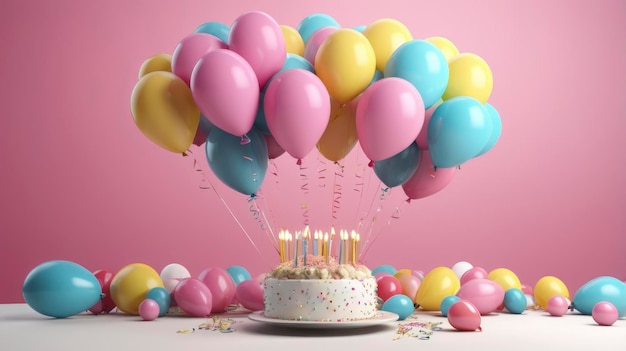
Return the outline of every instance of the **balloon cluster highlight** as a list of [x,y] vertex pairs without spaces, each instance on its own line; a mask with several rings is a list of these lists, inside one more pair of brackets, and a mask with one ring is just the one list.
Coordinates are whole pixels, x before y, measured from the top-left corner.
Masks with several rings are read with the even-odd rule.
[[374,167],[374,172],[387,187],[401,186],[410,199],[419,199],[441,191],[452,179],[456,167],[491,150],[500,138],[502,125],[499,113],[489,102],[493,87],[493,75],[487,62],[475,53],[459,51],[453,42],[443,37],[418,38],[400,21],[384,17],[368,24],[351,28],[341,26],[333,17],[319,13],[307,16],[295,27],[279,23],[266,12],[253,11],[242,14],[229,25],[215,21],[203,23],[181,40],[171,53],[158,53],[144,61],[131,96],[131,111],[137,126],[148,139],[169,152],[185,153],[192,144],[200,146],[204,144],[210,168],[221,181],[233,190],[246,195],[254,195],[262,185],[268,160],[288,153],[298,164],[315,149],[329,161],[338,162],[345,158],[358,144]]

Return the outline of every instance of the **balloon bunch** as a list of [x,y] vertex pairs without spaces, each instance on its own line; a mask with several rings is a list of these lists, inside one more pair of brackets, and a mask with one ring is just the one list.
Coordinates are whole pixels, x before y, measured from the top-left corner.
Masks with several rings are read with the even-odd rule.
[[378,296],[383,302],[381,309],[396,313],[403,319],[411,315],[417,306],[423,311],[439,311],[455,329],[467,331],[481,330],[481,316],[500,311],[505,311],[512,314],[521,314],[528,309],[541,309],[553,316],[563,316],[570,310],[576,310],[584,315],[591,315],[598,325],[612,325],[618,318],[626,316],[626,283],[616,278],[605,276],[594,278],[579,288],[572,299],[566,285],[555,276],[545,276],[539,279],[533,287],[521,283],[517,275],[507,268],[497,268],[487,272],[484,268],[472,265],[465,261],[459,261],[451,267],[442,266],[434,268],[425,275],[420,271],[405,269],[396,270],[392,265],[382,265],[372,270],[378,283]]
[[62,260],[46,261],[37,266],[27,275],[22,289],[25,302],[36,311],[44,315],[59,318],[69,317],[88,310],[94,314],[109,313],[116,308],[125,314],[139,316],[145,320],[152,320],[172,312],[180,311],[186,315],[199,317],[208,316],[213,312],[226,312],[232,304],[239,304],[245,308],[254,311],[263,309],[263,289],[261,283],[262,275],[253,279],[245,268],[240,266],[232,266],[225,269],[217,267],[208,267],[194,278],[184,266],[174,263],[165,266],[160,273],[144,263],[135,263],[127,265],[114,274],[107,270],[98,270],[92,273],[78,263]]
[[147,138],[168,151],[183,153],[193,144],[205,146],[207,160],[212,171],[227,186],[243,194],[254,195],[262,185],[269,160],[287,153],[300,163],[315,148],[327,159],[334,162],[344,159],[358,142],[382,182],[389,187],[401,186],[411,200],[432,195],[447,186],[458,166],[489,151],[497,142],[501,133],[501,119],[495,108],[487,102],[494,86],[490,66],[479,56],[472,53],[461,53],[451,41],[442,37],[415,39],[404,23],[384,17],[365,26],[344,29],[330,16],[318,13],[305,17],[296,28],[279,24],[265,12],[253,11],[241,15],[229,26],[219,22],[206,22],[181,40],[171,54],[156,54],[142,64],[131,98],[131,111],[137,126]]

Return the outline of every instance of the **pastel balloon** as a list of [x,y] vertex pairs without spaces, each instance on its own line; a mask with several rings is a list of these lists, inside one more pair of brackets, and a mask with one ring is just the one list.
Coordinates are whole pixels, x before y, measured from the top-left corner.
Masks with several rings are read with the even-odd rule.
[[526,310],[527,306],[527,301],[526,296],[523,291],[517,288],[511,288],[506,290],[504,296],[504,307],[511,313],[516,314],[520,314]]
[[82,266],[73,262],[62,260],[52,260],[39,264],[28,273],[22,286],[22,293],[24,300],[32,309],[41,314],[52,317],[61,318],[69,317],[84,311],[95,305],[100,300],[102,291],[99,281],[92,273]]
[[460,283],[459,280],[451,269],[445,266],[441,266],[435,268],[428,272],[422,281],[418,290],[415,301],[423,310],[430,311],[437,311],[440,309],[441,301],[447,296],[456,294],[460,287]]
[[241,138],[226,132],[218,128],[214,128],[210,133],[207,139],[205,147],[206,155],[208,163],[212,171],[221,181],[232,189],[246,195],[251,195],[256,193],[262,184],[267,172],[268,162],[268,151],[266,142],[262,134],[255,130],[250,130],[246,135],[248,142],[242,144]]
[[399,280],[399,279],[392,275],[386,275],[380,277],[377,281],[377,293],[380,298],[384,301],[395,295],[402,294],[402,285]]
[[414,301],[418,290],[421,283],[421,280],[417,277],[409,273],[402,274],[396,275],[396,277],[400,283],[402,290],[402,294],[408,297],[413,301]]
[[[544,276],[537,281],[533,289],[533,292],[536,304],[542,308],[546,310],[548,301],[551,297],[556,296],[561,296],[570,299],[570,295],[567,287],[559,278],[552,276]],[[592,306],[589,310],[591,311]]]
[[362,93],[372,80],[376,69],[376,57],[373,49],[365,36],[359,32],[352,29],[341,28],[329,35],[319,48],[315,57],[314,67],[317,75],[324,84],[330,96],[339,103],[345,103],[352,100]]
[[562,296],[556,295],[550,298],[547,303],[545,309],[553,316],[562,316],[566,314],[569,308],[570,303],[568,299]]
[[280,28],[284,37],[286,49],[286,52],[300,56],[304,56],[305,46],[304,42],[299,32],[294,28],[290,26],[286,25],[280,25]]
[[462,96],[472,97],[483,104],[487,102],[492,92],[493,86],[493,76],[490,68],[483,58],[475,54],[469,53],[463,53],[456,56],[448,63],[449,71],[449,78],[447,86],[441,98],[445,101],[455,97]]
[[485,109],[488,111],[487,115],[491,122],[491,132],[488,139],[487,143],[479,153],[474,157],[477,157],[484,154],[492,149],[500,138],[502,131],[502,124],[500,116],[497,110],[489,103],[485,103]]
[[197,63],[191,76],[191,89],[194,99],[203,115],[215,126],[233,135],[241,136],[245,134],[251,129],[254,122],[259,101],[259,85],[256,75],[249,63],[242,57],[233,51],[224,49],[217,49],[208,52]]
[[481,330],[481,315],[477,308],[470,302],[465,300],[459,300],[451,305],[448,311],[447,318],[451,326],[460,331],[470,331]]
[[263,136],[266,142],[268,151],[268,158],[271,160],[276,158],[284,154],[285,150],[280,147],[280,146],[272,136],[268,134],[263,134]]
[[418,167],[420,152],[415,141],[408,146],[408,147],[397,154],[389,158],[377,161],[374,164],[374,171],[378,178],[388,187],[395,187],[403,184],[414,174]]
[[312,34],[306,44],[303,57],[309,62],[313,64],[315,61],[315,57],[321,45],[328,37],[331,34],[338,30],[338,27],[328,26],[319,29]]
[[356,127],[356,109],[358,105],[358,98],[350,102],[341,104],[331,100],[331,109],[329,122],[324,132],[317,143],[316,146],[320,153],[327,159],[335,162],[341,160],[347,156],[357,143],[358,139]]
[[416,139],[417,144],[420,150],[428,150],[428,129],[431,117],[437,107],[442,101],[440,100],[430,107],[426,109],[425,114],[424,123]]
[[461,276],[460,281],[461,285],[462,285],[473,279],[488,279],[488,273],[484,268],[480,267],[473,267],[468,270]]
[[503,303],[505,292],[503,288],[495,282],[488,279],[474,279],[467,282],[461,286],[456,295],[463,300],[470,301],[477,309],[483,315],[491,313],[497,310]]
[[251,311],[260,311],[264,309],[263,285],[259,281],[250,279],[251,280],[246,280],[237,285],[236,290],[236,297],[240,304],[245,308]]
[[[158,317],[164,316],[167,312],[171,305],[171,295],[169,291],[164,287],[157,287],[150,289],[146,295],[146,299],[149,299],[157,303],[159,308]],[[142,312],[140,311],[140,316]],[[140,310],[141,310],[141,305],[140,306]]]
[[190,316],[198,317],[202,317],[210,315],[212,311],[213,299],[212,293],[203,281],[195,278],[185,278],[176,287],[174,294],[178,307]]
[[412,177],[407,180],[402,186],[404,193],[411,199],[419,199],[427,197],[439,192],[445,188],[452,180],[457,170],[456,168],[436,168],[432,161],[429,151],[421,150],[418,167]]
[[384,68],[384,73],[385,77],[397,77],[402,78],[410,82],[419,92],[424,102],[424,107],[429,108],[440,100],[448,84],[449,78],[449,71],[448,64],[445,57],[437,47],[428,41],[422,40],[411,40],[398,47],[396,51],[392,54]]
[[463,276],[464,273],[473,268],[472,264],[466,261],[459,261],[454,264],[451,268],[459,279]]
[[219,267],[210,267],[203,270],[200,274],[198,278],[208,287],[212,294],[212,311],[218,313],[227,311],[228,306],[235,296],[236,290],[236,285],[226,270]]
[[102,294],[101,299],[93,306],[88,310],[95,314],[106,313],[110,312],[116,307],[115,303],[112,298],[110,292],[110,286],[114,276],[114,273],[108,270],[104,269],[100,269],[93,272],[100,285]]
[[191,76],[194,68],[197,63],[206,53],[216,49],[227,49],[227,45],[221,40],[215,36],[209,34],[199,33],[193,33],[182,39],[175,48],[172,55],[172,72],[182,79],[188,85],[190,85]]
[[528,284],[522,284],[521,288],[524,293],[527,294],[533,295],[533,287]]
[[459,55],[459,51],[457,47],[447,38],[438,36],[430,37],[424,39],[431,43],[441,50],[442,53],[446,59],[447,62],[450,62],[455,56]]
[[391,77],[382,79],[369,86],[360,98],[357,108],[356,117],[357,134],[361,146],[366,156],[373,161],[380,161],[391,157],[401,152],[414,142],[423,125],[425,111],[423,102],[415,87],[404,79]]
[[130,315],[138,315],[139,304],[145,299],[148,292],[155,287],[163,287],[163,283],[158,273],[151,266],[141,263],[134,263],[125,266],[116,273],[111,283],[110,289],[111,295],[119,310]]
[[399,316],[398,320],[403,320],[412,315],[415,309],[412,299],[403,294],[399,294],[390,297],[385,301],[381,307],[381,310],[394,313]]
[[157,71],[161,71],[172,72],[172,55],[170,54],[161,53],[151,56],[143,62],[139,70],[138,79],[149,73]]
[[291,69],[278,73],[268,85],[264,100],[264,109],[268,127],[272,135],[283,149],[293,157],[299,160],[303,158],[313,149],[328,125],[330,113],[330,98],[323,84],[316,75],[308,71],[300,69]]
[[593,306],[592,313],[592,317],[596,323],[602,326],[609,326],[614,324],[619,318],[619,313],[616,307],[612,303],[605,301],[600,301]]
[[146,299],[139,304],[138,311],[139,315],[143,320],[147,321],[151,321],[159,317],[160,310],[159,308],[159,304],[155,301],[151,299]]
[[248,270],[244,267],[237,265],[232,265],[234,266],[229,266],[226,270],[234,281],[235,285],[239,285],[242,282],[246,280],[250,280],[251,276]]
[[167,265],[161,270],[160,275],[161,280],[165,282],[166,280],[174,278],[179,278],[179,279],[191,277],[191,275],[189,271],[186,267],[181,264],[177,263],[172,263]]
[[428,132],[428,148],[434,164],[439,168],[456,167],[476,156],[487,144],[491,131],[491,119],[487,116],[488,112],[482,103],[472,97],[460,96],[445,101],[436,108],[430,120]]
[[228,43],[229,26],[223,23],[215,21],[210,21],[202,24],[197,27],[194,31],[194,33],[203,33],[212,35],[218,38],[225,43]]
[[131,97],[131,111],[135,124],[146,137],[157,145],[169,151],[177,153],[183,153],[188,149],[194,139],[199,122],[200,112],[186,83],[173,73],[164,71],[155,71],[142,76],[134,86]]
[[340,27],[339,23],[332,17],[326,14],[320,13],[316,13],[308,16],[301,20],[297,27],[297,31],[298,31],[303,41],[306,43],[311,35],[316,31],[324,27],[330,26],[338,28]]
[[454,295],[450,295],[445,297],[442,301],[440,305],[440,310],[443,316],[447,317],[449,309],[451,305],[461,300],[458,296]]
[[404,24],[397,20],[389,18],[384,18],[375,21],[369,25],[362,31],[363,35],[367,38],[375,52],[376,58],[376,68],[380,71],[385,71],[385,67],[389,59],[396,50],[403,44],[413,39],[412,35],[409,30]]
[[499,284],[505,291],[511,288],[521,289],[521,283],[518,277],[514,272],[509,269],[505,268],[497,268],[489,272],[488,279],[489,279]]
[[171,278],[163,281],[164,284],[164,288],[170,292],[171,294],[173,290],[174,290],[176,286],[181,280],[185,279],[187,278]]
[[388,264],[385,264],[377,266],[376,267],[372,269],[372,274],[374,275],[380,272],[385,272],[392,275],[396,273],[397,271],[397,269],[393,266]]
[[231,26],[228,39],[229,49],[241,55],[250,65],[254,71],[258,80],[259,88],[262,88],[272,76],[281,69],[284,63],[286,55],[286,46],[284,36],[279,24],[270,16],[266,13],[258,11],[253,11],[244,14],[238,17]]
[[620,317],[626,316],[626,283],[614,277],[608,276],[601,276],[590,280],[581,286],[576,292],[573,299],[573,307],[582,314],[591,315],[593,308],[598,302],[603,301],[610,302],[617,308]]

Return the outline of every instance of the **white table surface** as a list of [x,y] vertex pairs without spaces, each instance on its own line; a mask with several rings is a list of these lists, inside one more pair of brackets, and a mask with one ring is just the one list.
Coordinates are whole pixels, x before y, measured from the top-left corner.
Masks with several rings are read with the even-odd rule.
[[[447,319],[439,314],[430,312],[419,312],[406,320],[353,329],[302,329],[276,326],[250,320],[246,310],[240,310],[220,316],[234,320],[231,333],[198,329],[200,325],[210,319],[176,315],[167,315],[154,321],[142,321],[140,317],[117,313],[98,315],[85,313],[62,319],[49,318],[38,313],[25,304],[0,304],[0,351],[25,350],[186,350],[239,350],[256,351],[267,350],[318,351],[341,350],[351,351],[364,350],[460,350],[464,351],[511,350],[537,351],[542,350],[626,350],[626,321],[623,317],[611,326],[598,326],[590,316],[570,313],[562,317],[553,317],[542,311],[526,311],[520,315],[497,313],[482,317],[482,332],[458,332],[448,324]],[[442,322],[442,329],[434,332],[429,340],[420,340],[414,337],[401,336],[396,333],[398,324],[417,321]],[[194,329],[194,332],[185,334],[177,331]]]

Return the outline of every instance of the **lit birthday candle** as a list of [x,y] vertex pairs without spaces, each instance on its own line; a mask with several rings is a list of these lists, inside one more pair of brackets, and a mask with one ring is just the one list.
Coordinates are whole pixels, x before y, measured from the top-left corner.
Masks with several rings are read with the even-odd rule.
[[291,249],[293,238],[292,234],[288,231],[285,233],[286,241],[285,256],[285,260],[287,261],[291,259]]
[[350,260],[352,264],[356,264],[356,232],[353,230],[352,229],[351,236],[351,258]]
[[298,265],[298,251],[299,247],[298,243],[299,243],[300,232],[298,231],[296,231],[294,239],[294,267],[297,267]]
[[343,230],[340,230],[339,235],[340,242],[339,245],[339,251],[338,256],[339,264],[343,264],[344,256],[344,234]]
[[280,230],[278,235],[279,241],[279,251],[280,261],[281,263],[285,262],[284,247],[285,242],[284,234],[283,230]]
[[306,266],[307,262],[307,240],[309,235],[308,230],[308,226],[307,226],[302,236],[302,251],[303,261],[303,265]]
[[314,232],[313,243],[313,254],[314,256],[318,256],[318,247],[319,233],[317,230]]

